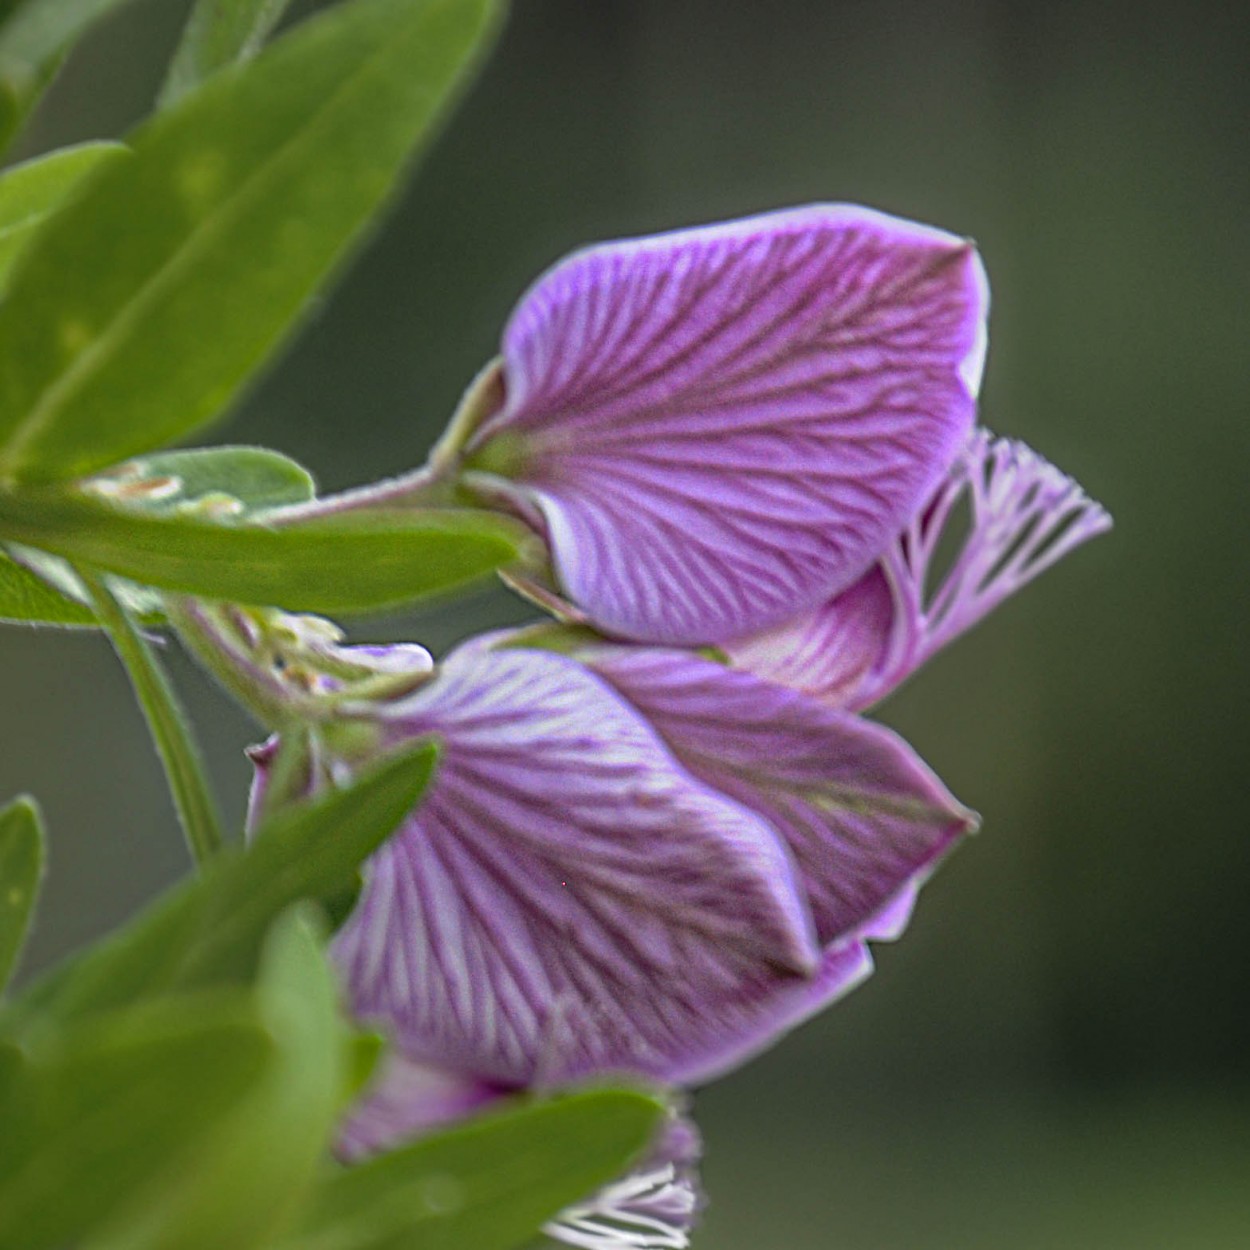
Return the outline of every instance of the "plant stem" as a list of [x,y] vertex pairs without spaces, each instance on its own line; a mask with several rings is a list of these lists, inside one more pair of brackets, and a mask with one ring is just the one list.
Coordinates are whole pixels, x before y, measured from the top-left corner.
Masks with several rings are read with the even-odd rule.
[[206,777],[206,771],[188,721],[174,691],[151,648],[128,613],[99,576],[82,568],[75,570],[90,594],[93,607],[126,668],[164,768],[168,784],[193,859],[201,868],[222,846],[221,821]]
[[318,497],[306,502],[286,505],[262,513],[265,524],[279,527],[360,510],[383,510],[448,504],[452,502],[452,486],[438,477],[429,466],[423,466],[407,473],[366,486],[354,488],[334,495]]
[[457,498],[457,476],[461,454],[475,430],[505,403],[503,359],[495,358],[482,369],[466,389],[449,424],[430,454],[427,464],[396,477],[328,496],[269,510],[264,515],[265,522],[275,527],[364,509],[379,510],[412,507],[430,507],[465,506],[465,501]]

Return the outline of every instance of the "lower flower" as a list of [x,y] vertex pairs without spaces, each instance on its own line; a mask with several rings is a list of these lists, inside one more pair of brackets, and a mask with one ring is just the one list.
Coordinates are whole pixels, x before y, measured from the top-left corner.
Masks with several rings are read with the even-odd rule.
[[[737,1066],[859,983],[872,970],[868,942],[899,935],[921,880],[975,820],[895,734],[791,690],[686,651],[593,644],[574,657],[528,648],[525,634],[496,636],[465,645],[430,674],[399,655],[395,665],[420,683],[399,697],[335,700],[333,730],[321,725],[314,777],[342,781],[369,755],[429,735],[442,741],[439,770],[420,806],[368,864],[360,900],[331,946],[353,1011],[390,1037],[394,1056],[343,1130],[342,1153],[349,1159],[388,1148],[520,1091],[543,1091],[591,1078],[641,1078],[673,1088],[700,1084]],[[548,1235],[580,1247],[682,1247],[698,1206],[694,1174],[697,1134],[678,1119],[642,1168],[552,1222]],[[256,753],[256,797],[265,794],[273,766],[273,747]],[[343,648],[342,658],[386,670],[384,650]]]
[[[505,1087],[547,1086],[611,1073],[678,1085],[698,1084],[730,1070],[857,984],[871,969],[868,940],[896,936],[918,883],[974,820],[897,736],[793,692],[686,652],[603,648],[587,653],[587,665],[559,654],[478,644],[454,653],[425,685],[402,699],[341,706],[340,716],[368,720],[381,748],[432,734],[443,741],[439,773],[419,808],[370,862],[360,901],[332,946],[356,1015],[383,1028],[407,1057]],[[353,761],[329,759],[325,776],[344,776]]]

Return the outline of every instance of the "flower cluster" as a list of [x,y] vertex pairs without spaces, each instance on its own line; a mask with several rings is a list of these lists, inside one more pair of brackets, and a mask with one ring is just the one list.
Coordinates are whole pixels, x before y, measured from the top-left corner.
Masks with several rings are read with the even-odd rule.
[[[561,623],[473,640],[433,667],[423,653],[342,650],[367,664],[412,670],[402,696],[339,703],[338,716],[372,726],[379,748],[434,734],[443,744],[438,775],[420,807],[370,864],[364,893],[333,947],[355,1013],[385,1030],[395,1047],[384,1073],[343,1132],[349,1157],[382,1149],[506,1094],[611,1074],[688,1088],[729,1071],[859,983],[871,969],[869,943],[901,933],[920,884],[975,820],[900,737],[858,715],[996,604],[1110,522],[1076,485],[1028,449],[974,427],[986,342],[987,286],[976,250],[965,240],[861,208],[818,206],[586,250],[555,267],[525,295],[506,328],[501,359],[481,377],[424,471],[373,496],[393,504],[436,489],[520,516],[540,539],[546,558],[513,579]],[[677,1119],[651,1162],[547,1230],[576,1246],[681,1246],[695,1211],[693,1130]],[[268,754],[259,754],[258,791],[268,779]],[[939,543],[956,554],[937,568]]]

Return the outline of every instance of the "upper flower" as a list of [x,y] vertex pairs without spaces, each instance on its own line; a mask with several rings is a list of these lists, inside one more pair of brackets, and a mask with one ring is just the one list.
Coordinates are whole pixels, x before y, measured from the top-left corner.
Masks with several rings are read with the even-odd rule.
[[540,529],[549,549],[555,586],[605,632],[631,640],[686,644],[718,642],[775,625],[847,588],[866,572],[942,479],[971,431],[986,348],[987,283],[979,258],[968,240],[853,205],[815,206],[586,249],[558,264],[527,292],[504,330],[501,372],[475,394],[476,411],[434,453],[435,470],[456,469],[463,484],[483,497],[505,500]]

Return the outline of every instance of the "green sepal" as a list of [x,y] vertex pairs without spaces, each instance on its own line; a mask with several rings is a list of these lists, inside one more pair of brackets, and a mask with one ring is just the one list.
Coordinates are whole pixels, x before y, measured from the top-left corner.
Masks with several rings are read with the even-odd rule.
[[589,626],[555,621],[543,621],[536,624],[513,631],[495,645],[497,649],[531,649],[547,651],[557,654],[572,656],[586,649],[607,644],[610,640]]

